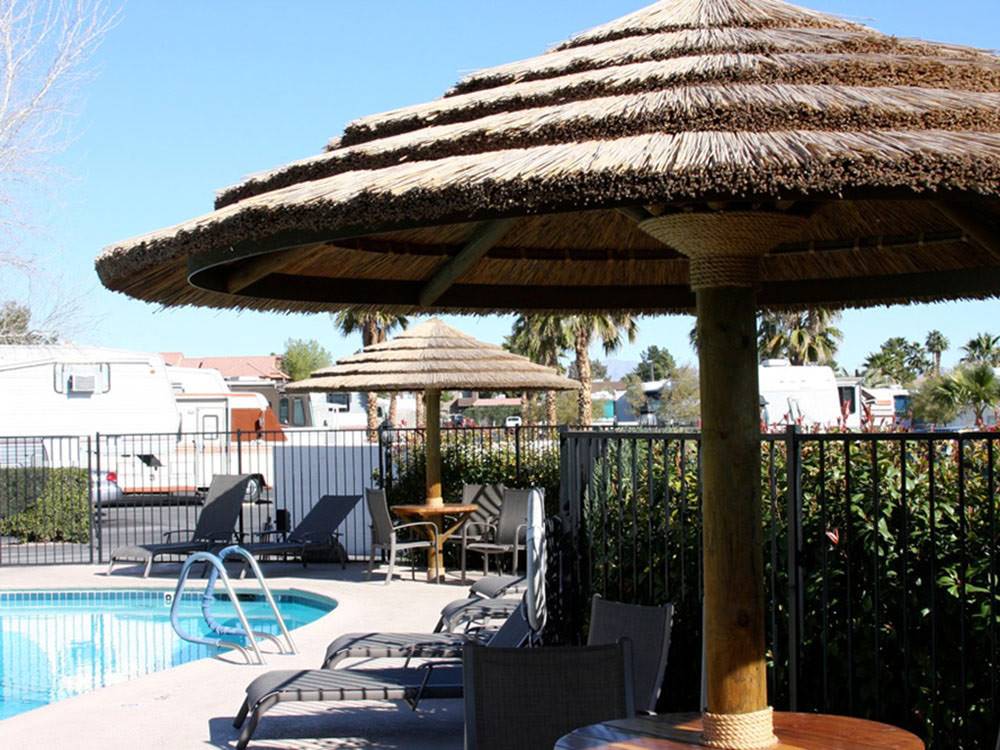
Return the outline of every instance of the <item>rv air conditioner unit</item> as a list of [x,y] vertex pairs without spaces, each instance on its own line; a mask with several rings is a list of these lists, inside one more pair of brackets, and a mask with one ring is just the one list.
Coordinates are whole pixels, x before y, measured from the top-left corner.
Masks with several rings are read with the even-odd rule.
[[69,391],[73,393],[94,393],[96,390],[96,376],[92,375],[85,375],[73,374],[69,376]]

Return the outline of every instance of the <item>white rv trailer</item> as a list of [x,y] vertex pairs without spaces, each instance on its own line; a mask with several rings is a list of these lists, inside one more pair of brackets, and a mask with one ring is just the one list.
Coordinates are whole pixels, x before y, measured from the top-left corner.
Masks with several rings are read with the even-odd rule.
[[832,368],[824,366],[793,366],[785,359],[765,360],[758,369],[762,424],[771,428],[790,425],[798,425],[808,429],[830,429],[838,427],[843,419],[836,381]]
[[837,379],[839,396],[846,419],[845,424],[848,429],[857,430],[866,424],[878,428],[892,427],[906,422],[909,418],[911,400],[909,390],[898,385],[875,387],[864,386],[860,377],[842,377]]
[[[21,456],[0,455],[6,465],[90,466],[126,492],[192,491],[209,485],[212,473],[232,473],[239,459],[249,460],[244,473],[258,472],[255,466],[268,460],[267,451],[254,445],[263,429],[282,439],[280,427],[255,394],[231,394],[218,372],[172,373],[159,355],[96,347],[61,344],[29,346],[0,346],[0,435],[25,439],[5,443],[18,446]],[[194,430],[201,419],[210,427],[211,450],[198,455],[202,446],[181,436],[186,429]],[[249,450],[234,456],[232,432],[245,430]],[[186,393],[186,382],[221,389],[218,393]],[[93,454],[86,456],[86,436],[103,436],[91,442]],[[69,437],[80,438],[77,450],[66,451]],[[267,474],[260,470],[260,481],[267,482]]]

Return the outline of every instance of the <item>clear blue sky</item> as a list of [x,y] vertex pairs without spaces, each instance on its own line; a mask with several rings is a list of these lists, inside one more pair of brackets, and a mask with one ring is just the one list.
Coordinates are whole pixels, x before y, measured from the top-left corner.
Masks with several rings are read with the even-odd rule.
[[[86,85],[72,143],[58,160],[63,174],[46,204],[32,218],[46,230],[29,236],[25,244],[61,276],[66,291],[84,295],[88,324],[76,337],[82,342],[150,351],[181,350],[193,355],[281,352],[286,337],[318,338],[336,357],[358,347],[336,336],[327,316],[240,314],[197,309],[166,310],[110,293],[97,282],[92,259],[105,244],[200,214],[211,207],[213,192],[248,173],[318,152],[351,118],[437,97],[467,71],[536,54],[579,31],[644,6],[644,0],[363,0],[271,0],[129,0],[120,21],[96,56],[95,75]],[[859,19],[888,33],[995,48],[1000,47],[1000,2],[996,0],[807,0],[811,7]],[[844,314],[841,363],[853,369],[889,335],[923,338],[928,328],[940,328],[956,347],[982,329],[1000,333],[1000,301],[899,307]],[[693,357],[687,346],[688,318],[644,318],[638,341],[614,356],[633,360],[650,343],[669,347],[682,360]],[[460,319],[455,322],[482,338],[498,342],[508,330],[510,318]]]

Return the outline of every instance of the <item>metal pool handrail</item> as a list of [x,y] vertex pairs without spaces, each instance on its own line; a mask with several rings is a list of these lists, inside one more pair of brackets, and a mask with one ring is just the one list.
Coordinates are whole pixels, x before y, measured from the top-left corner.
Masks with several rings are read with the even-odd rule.
[[[197,552],[189,556],[181,569],[170,613],[171,624],[178,636],[187,641],[221,648],[230,647],[239,651],[249,664],[254,663],[251,657],[251,650],[259,665],[265,662],[256,639],[263,638],[274,643],[280,653],[297,653],[290,634],[255,560],[250,553],[237,545],[224,548],[218,555],[208,552]],[[252,630],[224,567],[224,560],[233,554],[244,558],[257,576],[258,582],[287,643],[287,650],[275,635]],[[179,619],[179,606],[191,567],[198,563],[209,564],[211,571],[201,601],[202,613],[210,629],[219,636],[241,636],[247,639],[250,649],[239,643],[223,638],[208,638],[187,633],[181,626]],[[211,607],[215,600],[215,584],[220,578],[233,605],[240,623],[240,628],[223,625],[212,616]]]
[[[287,645],[287,653],[296,655],[297,651],[289,630],[278,608],[263,574],[256,560],[249,551],[237,545],[231,545],[219,551],[218,556],[221,561],[225,562],[227,558],[234,556],[242,557],[251,569],[272,612]],[[215,568],[210,578],[210,587],[214,585]],[[269,634],[262,634],[271,638],[281,647],[280,641]],[[221,572],[225,575],[224,566]]]

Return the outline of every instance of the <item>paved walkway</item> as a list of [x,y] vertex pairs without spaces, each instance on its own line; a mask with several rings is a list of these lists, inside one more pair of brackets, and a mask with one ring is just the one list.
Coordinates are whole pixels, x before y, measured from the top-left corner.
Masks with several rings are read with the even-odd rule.
[[[403,579],[383,587],[380,576],[366,583],[361,564],[353,563],[344,572],[336,565],[314,565],[307,572],[297,565],[271,564],[263,569],[274,589],[298,588],[338,599],[338,607],[323,618],[294,632],[299,656],[268,656],[269,667],[258,667],[205,659],[45,706],[0,722],[0,748],[67,748],[113,750],[185,750],[197,748],[231,748],[237,735],[231,724],[247,683],[267,668],[314,668],[319,665],[327,643],[341,633],[362,630],[430,631],[443,604],[463,594],[466,588],[455,583],[440,586]],[[352,702],[326,708],[317,703],[271,710],[263,719],[250,748],[307,750],[337,748],[398,748],[404,750],[461,750],[463,713],[461,701],[431,701],[414,714],[406,705],[387,702]],[[146,582],[124,567],[108,579],[102,566],[0,567],[0,589],[127,588],[173,588],[178,566],[164,566]]]

